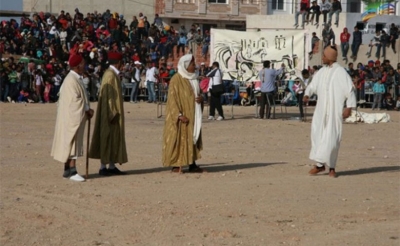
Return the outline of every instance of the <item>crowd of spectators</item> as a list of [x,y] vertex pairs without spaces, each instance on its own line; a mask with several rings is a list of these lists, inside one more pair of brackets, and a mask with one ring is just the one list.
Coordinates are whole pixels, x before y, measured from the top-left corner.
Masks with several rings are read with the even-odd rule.
[[[113,50],[123,53],[125,65],[120,74],[123,86],[132,83],[130,101],[134,103],[138,101],[138,95],[148,94],[147,102],[154,102],[161,99],[165,101],[169,78],[176,72],[171,61],[186,53],[196,53],[199,47],[202,57],[207,56],[210,39],[209,30],[203,30],[194,23],[188,31],[183,25],[177,30],[172,26],[166,25],[156,13],[152,25],[142,13],[133,17],[129,25],[123,16],[108,10],[103,13],[87,13],[85,17],[77,8],[73,17],[63,11],[57,16],[43,13],[33,14],[31,18],[22,17],[19,23],[15,20],[3,21],[0,26],[0,54],[9,57],[0,59],[0,101],[19,102],[55,102],[63,80],[69,70],[67,62],[70,54],[79,52],[85,59],[87,65],[83,80],[91,100],[96,101],[103,71],[107,68],[107,52]],[[366,64],[359,63],[356,69],[351,62],[347,70],[354,80],[359,104],[376,101],[377,108],[388,108],[387,99],[399,100],[400,63],[394,69],[386,59],[381,65],[379,61],[370,61]],[[379,60],[381,48],[384,56],[387,46],[391,45],[394,53],[398,32],[397,27],[392,23],[388,36],[385,32],[377,33],[377,38],[371,41],[370,48],[376,47],[377,56]],[[352,36],[346,28],[340,36],[343,59],[347,59],[347,52],[351,46],[352,58],[356,58],[359,46],[362,42],[360,32],[356,26]],[[327,37],[323,37],[325,45],[329,45],[334,38],[327,24]],[[209,71],[203,62],[199,70],[200,80],[204,79],[205,73]],[[322,12],[329,15],[328,2],[321,1]],[[160,98],[155,97],[155,85],[159,81],[159,85]],[[319,39],[313,32],[313,46]],[[311,75],[319,68],[310,69]],[[315,10],[316,1],[312,1]],[[309,13],[317,14],[314,10]],[[319,15],[315,15],[318,22]],[[352,37],[353,43],[349,44]]]
[[[87,88],[91,100],[97,100],[97,92],[101,82],[102,73],[107,67],[107,51],[117,51],[123,53],[125,66],[121,74],[125,74],[126,82],[133,81],[132,71],[140,65],[140,78],[145,77],[147,68],[155,67],[163,73],[173,71],[173,61],[181,55],[191,52],[196,52],[200,46],[202,56],[207,57],[210,38],[208,30],[201,30],[195,23],[189,30],[182,26],[176,31],[173,26],[165,25],[161,18],[156,14],[152,23],[141,13],[133,17],[130,23],[121,15],[107,10],[103,13],[93,12],[85,15],[77,8],[73,14],[62,12],[57,16],[41,12],[30,17],[24,15],[18,23],[14,18],[9,21],[2,21],[0,27],[0,53],[2,57],[0,65],[0,101],[21,102],[55,102],[61,84],[69,69],[67,63],[70,53],[80,53],[86,61],[87,66],[83,80]],[[146,88],[144,78],[137,89]]]
[[358,63],[356,68],[353,63],[349,63],[347,70],[349,74],[353,79],[354,85],[356,87],[358,104],[363,106],[367,103],[371,104],[372,109],[382,110],[380,109],[394,110],[392,109],[400,110],[400,63],[398,63],[396,68],[391,65],[389,60],[384,60],[383,64],[378,60],[375,61],[371,60],[366,64]]

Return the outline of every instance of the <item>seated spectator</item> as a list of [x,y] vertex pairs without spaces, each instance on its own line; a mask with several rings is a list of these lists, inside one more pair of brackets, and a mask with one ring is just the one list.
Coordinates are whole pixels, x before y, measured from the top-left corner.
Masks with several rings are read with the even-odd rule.
[[299,26],[298,23],[298,19],[299,15],[302,15],[302,27],[304,27],[305,17],[307,14],[310,8],[310,5],[309,0],[301,0],[300,5],[299,12],[298,10],[295,14],[295,22],[294,26],[297,28]]
[[332,28],[330,24],[326,24],[322,32],[323,44],[324,50],[327,46],[331,45],[335,45],[335,35]]
[[331,6],[330,2],[325,0],[322,0],[321,5],[320,3],[320,8],[321,12],[323,15],[323,24],[324,26],[327,22],[327,14],[330,12]]
[[347,60],[347,54],[349,49],[349,45],[350,35],[347,28],[344,28],[343,31],[340,36],[341,45],[342,57],[343,60]]
[[383,101],[383,108],[387,110],[394,110],[395,106],[395,101],[393,99],[391,94],[389,93],[385,93],[385,95]]
[[397,98],[395,110],[399,111],[400,109],[400,96],[397,96]]
[[24,102],[28,102],[29,96],[29,90],[25,88],[21,90],[19,95],[18,98],[18,102],[20,103]]
[[370,49],[366,54],[368,57],[369,58],[371,57],[372,49],[375,45],[376,47],[376,51],[375,55],[378,60],[380,56],[381,40],[381,35],[380,31],[376,31],[376,33],[374,37],[371,40],[369,45]]
[[287,106],[289,106],[293,104],[293,96],[290,90],[291,89],[286,88],[284,91],[285,93],[285,97],[281,100],[281,104]]
[[332,15],[335,14],[336,14],[335,25],[338,26],[339,22],[339,14],[342,10],[341,2],[338,0],[333,0],[331,8],[329,12],[328,23],[331,24],[332,19]]
[[311,22],[311,24],[313,24],[314,18],[315,15],[315,23],[314,25],[318,26],[319,24],[319,18],[321,13],[321,9],[319,5],[318,5],[316,0],[314,0],[313,2],[312,0],[312,5],[310,9],[311,17],[311,18],[307,20],[307,22]]

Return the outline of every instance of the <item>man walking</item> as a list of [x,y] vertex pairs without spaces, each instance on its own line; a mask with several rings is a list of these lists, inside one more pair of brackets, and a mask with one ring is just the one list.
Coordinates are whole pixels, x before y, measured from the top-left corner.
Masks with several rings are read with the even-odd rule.
[[59,96],[55,132],[51,153],[55,160],[64,163],[64,172],[63,177],[68,178],[73,181],[82,182],[86,180],[77,173],[76,164],[77,157],[83,155],[83,144],[84,132],[86,120],[92,118],[94,111],[90,109],[89,102],[81,77],[83,73],[85,65],[85,62],[82,56],[73,54],[69,59],[69,65],[71,69],[64,81],[61,87]]
[[[325,165],[329,167],[329,177],[337,177],[335,170],[340,144],[342,132],[342,123],[343,119],[348,118],[351,114],[351,110],[356,107],[356,99],[354,91],[354,87],[351,79],[344,68],[337,63],[337,59],[338,53],[335,47],[329,46],[324,50],[322,60],[325,66],[313,77],[313,82],[308,85],[306,89],[303,101],[307,103],[309,101],[309,97],[315,94],[319,97],[312,122],[311,133],[311,138],[312,146],[309,158],[318,163],[308,172],[312,175],[325,171]],[[346,101],[346,109],[342,107]]]
[[[95,159],[100,159],[100,166],[99,175],[103,176],[118,175],[126,174],[120,170],[115,165],[115,163],[123,164],[128,161],[126,148],[125,137],[124,116],[123,101],[121,89],[121,82],[118,75],[122,65],[122,59],[123,57],[121,53],[109,52],[108,55],[108,59],[110,66],[104,73],[100,90],[97,110],[93,135],[89,153],[89,157]],[[109,164],[108,170],[105,165]]]
[[259,113],[260,119],[264,119],[264,113],[266,110],[266,118],[269,119],[271,118],[271,104],[273,103],[275,91],[275,80],[276,76],[280,75],[285,67],[284,63],[282,63],[281,68],[277,70],[271,69],[270,66],[270,61],[264,61],[263,66],[264,68],[259,72],[260,79],[262,83],[261,88],[261,96],[260,109]]

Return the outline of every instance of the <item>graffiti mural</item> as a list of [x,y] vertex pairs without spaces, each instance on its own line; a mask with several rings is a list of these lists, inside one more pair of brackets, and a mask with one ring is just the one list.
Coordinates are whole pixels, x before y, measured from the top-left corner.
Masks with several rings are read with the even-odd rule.
[[249,82],[258,80],[258,74],[262,67],[263,61],[268,60],[277,68],[284,62],[289,72],[293,70],[300,70],[307,65],[304,56],[305,52],[304,35],[303,31],[275,31],[253,32],[244,32],[215,29],[211,29],[211,60],[216,61],[220,63],[220,67],[224,72],[224,79],[229,80],[237,79],[245,82]]
[[378,15],[391,15],[395,14],[395,4],[393,3],[383,3],[380,1],[376,1],[378,2],[371,2],[365,5],[365,10],[362,14],[362,20],[363,22],[367,22],[372,18],[376,17]]

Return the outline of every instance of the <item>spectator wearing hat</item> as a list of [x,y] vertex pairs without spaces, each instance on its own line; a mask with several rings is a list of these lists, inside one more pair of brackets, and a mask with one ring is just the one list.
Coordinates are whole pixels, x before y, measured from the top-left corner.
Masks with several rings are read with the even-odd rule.
[[140,61],[135,61],[134,64],[135,65],[132,70],[131,75],[132,73],[132,78],[131,80],[132,84],[132,88],[130,98],[130,103],[137,103],[138,86],[139,86],[141,78],[142,63],[138,62]]
[[[123,63],[122,62],[123,55],[121,53],[113,52],[108,53],[109,68],[104,72],[101,85],[93,135],[89,153],[89,157],[95,159],[100,159],[100,164],[99,175],[103,176],[118,175],[126,174],[120,170],[114,165],[117,163],[122,164],[128,162],[125,139],[125,125],[121,82],[119,78],[119,74]],[[107,169],[107,164],[109,165]]]
[[72,54],[69,59],[69,65],[71,69],[64,81],[60,92],[60,96],[58,102],[57,115],[54,138],[51,153],[55,160],[64,163],[64,170],[63,177],[71,180],[81,182],[86,180],[78,174],[76,166],[76,159],[83,154],[83,143],[86,120],[91,118],[94,112],[90,107],[89,101],[83,84],[80,78],[84,71],[85,62],[81,55]]

